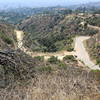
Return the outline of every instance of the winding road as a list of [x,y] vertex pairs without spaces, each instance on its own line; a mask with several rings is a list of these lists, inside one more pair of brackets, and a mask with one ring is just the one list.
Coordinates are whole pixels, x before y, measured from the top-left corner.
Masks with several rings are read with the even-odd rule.
[[63,51],[52,53],[47,53],[37,52],[33,52],[30,50],[28,49],[30,48],[25,48],[23,45],[23,38],[24,34],[23,31],[15,30],[16,35],[18,44],[18,48],[19,48],[24,52],[32,57],[40,56],[44,56],[44,59],[47,60],[52,56],[58,57],[59,60],[63,60],[63,59],[66,55],[70,55],[77,56],[77,60],[83,61],[82,62],[86,65],[84,66],[88,66],[90,69],[95,70],[100,70],[100,69],[99,65],[94,64],[94,62],[92,62],[87,51],[86,50],[85,46],[84,45],[84,41],[90,38],[91,37],[85,36],[80,36],[75,38],[75,47],[73,52]]
[[75,49],[74,47],[75,51],[75,55],[76,55],[78,60],[80,60],[87,66],[91,69],[96,70],[100,70],[100,69],[99,65],[94,64],[93,60],[92,62],[87,51],[86,50],[85,46],[84,45],[84,41],[90,38],[91,37],[82,36],[78,36],[80,37],[76,37],[75,44]]

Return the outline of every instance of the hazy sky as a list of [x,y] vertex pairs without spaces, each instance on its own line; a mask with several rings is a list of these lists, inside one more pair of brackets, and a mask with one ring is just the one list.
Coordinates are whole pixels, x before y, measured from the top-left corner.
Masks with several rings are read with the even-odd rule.
[[29,6],[39,7],[42,6],[49,6],[62,5],[68,5],[73,4],[71,5],[81,3],[94,2],[100,1],[100,0],[0,0],[0,4],[2,5],[3,4],[10,4],[11,7],[11,3],[12,4],[15,4],[13,5],[12,6],[16,5]]

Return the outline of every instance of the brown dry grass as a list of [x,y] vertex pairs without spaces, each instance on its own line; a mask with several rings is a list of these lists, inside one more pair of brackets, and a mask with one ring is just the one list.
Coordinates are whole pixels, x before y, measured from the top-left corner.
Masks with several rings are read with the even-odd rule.
[[40,73],[36,74],[34,78],[30,79],[32,80],[26,83],[28,84],[20,83],[22,84],[18,83],[16,84],[11,87],[5,89],[1,89],[0,94],[0,100],[100,100],[100,93],[99,89],[95,83],[96,83],[96,79],[95,81],[93,77],[91,77],[91,72],[88,72],[84,70],[80,70],[79,68],[73,68],[73,69],[68,67],[66,70],[61,69],[61,70],[52,71],[51,73],[43,72],[45,73]]

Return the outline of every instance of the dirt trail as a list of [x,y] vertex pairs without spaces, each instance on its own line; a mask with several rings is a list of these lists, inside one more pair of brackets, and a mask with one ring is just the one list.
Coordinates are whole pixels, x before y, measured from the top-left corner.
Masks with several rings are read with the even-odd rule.
[[40,56],[44,56],[45,61],[46,60],[52,56],[58,57],[59,60],[63,60],[63,58],[67,55],[75,55],[75,52],[62,51],[53,53],[47,53],[37,52],[33,52],[30,50],[28,49],[30,48],[25,48],[23,45],[23,39],[24,33],[21,31],[15,30],[16,36],[17,36],[18,48],[19,48],[27,54],[31,56],[32,57]]
[[44,56],[44,59],[47,60],[52,56],[58,57],[59,60],[63,60],[63,59],[66,55],[70,55],[77,56],[77,60],[79,61],[80,60],[87,66],[91,69],[97,70],[98,68],[100,71],[100,67],[99,66],[94,64],[91,60],[88,53],[85,48],[84,45],[84,43],[83,42],[91,37],[83,36],[76,37],[75,42],[75,46],[74,50],[76,51],[70,52],[66,51],[62,51],[53,53],[47,53],[37,52],[33,52],[30,50],[28,49],[30,48],[25,48],[23,45],[23,38],[24,34],[23,31],[21,31],[15,30],[16,36],[17,36],[18,48],[19,48],[27,54],[31,56],[32,57],[40,56]]
[[96,30],[100,31],[100,27],[96,26],[88,25],[88,27]]

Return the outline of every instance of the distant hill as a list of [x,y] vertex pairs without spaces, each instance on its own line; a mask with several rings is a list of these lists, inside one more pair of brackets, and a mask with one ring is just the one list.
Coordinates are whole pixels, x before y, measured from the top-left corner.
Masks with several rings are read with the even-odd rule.
[[7,9],[3,8],[5,9],[1,8],[0,11],[0,20],[6,21],[12,24],[16,24],[20,23],[20,22],[28,17],[33,16],[35,14],[45,14],[43,13],[48,14],[67,14],[73,12],[75,11],[73,10],[78,10],[80,12],[84,12],[84,10],[87,12],[93,12],[99,9],[100,9],[100,2],[93,2],[91,3],[92,2],[85,4],[81,4],[69,6],[62,6],[46,7],[35,8],[29,7],[31,8],[27,7],[18,7],[12,8],[8,7]]
[[98,2],[91,2],[86,4],[87,7],[90,7],[88,6],[93,7],[91,6],[98,8],[100,8],[100,1]]
[[48,7],[34,8],[30,8],[24,7],[20,8],[22,7],[16,8],[12,8],[14,9],[9,8],[9,9],[0,10],[0,20],[6,21],[12,24],[16,24],[20,23],[20,22],[28,17],[29,17],[35,14],[50,14],[48,13],[53,14],[67,14],[72,12],[73,11],[64,7],[56,6],[58,7]]
[[69,6],[69,8],[74,10],[78,8],[84,8],[84,6],[87,10],[88,11],[92,11],[93,10],[94,11],[96,9],[100,9],[100,2],[88,2],[90,3],[81,4]]

